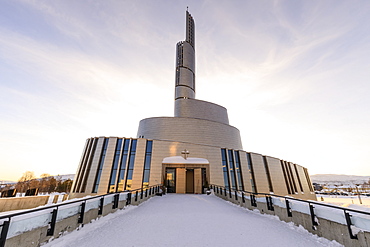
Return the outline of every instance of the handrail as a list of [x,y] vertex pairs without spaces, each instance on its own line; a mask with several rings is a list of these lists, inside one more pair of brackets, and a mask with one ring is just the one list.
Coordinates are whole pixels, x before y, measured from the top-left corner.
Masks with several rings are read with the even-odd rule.
[[241,191],[242,197],[242,202],[245,203],[244,193],[249,194],[250,198],[251,206],[257,207],[256,196],[265,196],[266,199],[267,209],[274,212],[274,205],[271,197],[281,198],[285,199],[287,215],[288,217],[292,217],[292,209],[289,202],[292,201],[297,201],[307,203],[309,207],[309,214],[311,219],[312,229],[317,231],[318,224],[313,205],[317,205],[328,208],[332,208],[336,209],[341,210],[344,214],[345,219],[349,235],[351,239],[358,239],[357,234],[353,233],[351,216],[349,212],[365,215],[370,215],[370,212],[363,211],[327,204],[322,203],[315,201],[309,200],[305,200],[292,197],[265,193],[256,193],[248,191],[238,190],[231,189],[230,187],[226,188],[227,187],[211,184],[211,188],[214,188],[216,193],[222,195],[223,190],[226,197],[227,191],[228,191],[230,199],[232,198],[232,192],[235,192],[235,200],[238,200],[237,193]]
[[315,201],[309,200],[305,200],[292,197],[266,193],[256,193],[247,191],[237,190],[232,189],[217,185],[211,184],[210,185],[212,188],[213,186],[225,189],[229,191],[229,193],[232,192],[240,192],[247,193],[250,195],[259,195],[275,197],[287,199],[297,201],[323,206],[352,212],[363,214],[370,215],[370,212],[355,210],[357,209],[353,209],[342,207],[339,206],[326,204]]
[[150,194],[158,192],[162,184],[157,184],[144,189],[142,188],[137,189],[133,190],[128,190],[120,192],[109,193],[101,195],[90,197],[78,199],[48,206],[45,206],[38,208],[26,210],[1,216],[0,215],[0,220],[4,220],[0,226],[1,227],[0,236],[0,247],[4,247],[6,241],[9,228],[12,218],[20,215],[24,215],[29,214],[35,212],[48,210],[52,209],[51,214],[51,220],[48,225],[49,225],[46,235],[49,236],[53,236],[57,219],[57,216],[59,208],[67,205],[80,203],[79,216],[77,222],[83,226],[85,210],[86,202],[96,199],[100,199],[98,210],[98,215],[103,215],[104,199],[105,197],[112,196],[113,200],[111,201],[112,205],[112,209],[117,209],[119,201],[120,194],[127,193],[126,202],[126,206],[131,204],[132,194],[135,191],[135,201],[137,201],[137,196],[140,191],[141,199],[143,199],[143,194],[145,190],[145,197],[148,198],[148,190],[150,190]]
[[[25,210],[26,211],[18,212],[2,216],[0,216],[0,220],[17,216],[30,213],[49,209],[56,208],[63,206],[80,202],[84,202],[98,198],[103,198],[107,196],[114,195],[112,194],[119,195],[125,193],[130,193],[143,190],[141,189],[141,187],[140,189],[131,190],[127,190],[120,192],[106,193],[108,194],[99,195],[91,197],[78,199],[71,201],[63,202],[59,204],[55,204],[48,206],[43,206],[38,208]],[[161,186],[161,184],[156,184],[145,189],[147,189],[159,186]]]

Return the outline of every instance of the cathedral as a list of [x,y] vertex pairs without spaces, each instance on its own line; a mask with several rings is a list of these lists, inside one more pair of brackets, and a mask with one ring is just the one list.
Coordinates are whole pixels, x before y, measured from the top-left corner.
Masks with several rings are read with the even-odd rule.
[[87,139],[72,187],[70,198],[82,197],[88,195],[97,195],[128,190],[143,189],[153,185],[161,184],[165,186],[168,193],[204,193],[205,189],[211,184],[223,186],[227,189],[245,191],[257,193],[266,193],[299,198],[316,200],[309,174],[306,168],[294,163],[265,155],[244,151],[239,130],[235,127],[229,124],[227,109],[217,104],[200,100],[195,98],[196,85],[195,81],[195,25],[194,20],[190,13],[186,11],[186,39],[177,43],[176,54],[174,117],[157,117],[147,118],[140,121],[136,138],[114,137],[95,137]]

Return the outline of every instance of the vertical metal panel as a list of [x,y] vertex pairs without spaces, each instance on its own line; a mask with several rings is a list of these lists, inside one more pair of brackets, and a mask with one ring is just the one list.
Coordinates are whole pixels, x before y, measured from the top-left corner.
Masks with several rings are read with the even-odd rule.
[[83,151],[75,177],[71,188],[71,192],[74,193],[76,192],[76,188],[78,183],[81,179],[83,172],[86,168],[87,150],[89,150],[89,149],[91,145],[91,139],[87,139],[85,143],[85,145]]

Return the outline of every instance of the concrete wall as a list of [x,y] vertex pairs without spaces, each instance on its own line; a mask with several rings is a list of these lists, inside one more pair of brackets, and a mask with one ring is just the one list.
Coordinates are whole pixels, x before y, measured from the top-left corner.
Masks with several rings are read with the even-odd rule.
[[49,197],[50,196],[27,196],[29,197],[24,197],[4,198],[0,198],[0,212],[10,211],[14,210],[27,209],[34,208],[43,205],[47,204]]
[[[223,199],[251,210],[258,209],[261,213],[274,215],[278,216],[280,220],[287,222],[292,222],[298,226],[300,225],[313,234],[323,237],[330,240],[334,240],[341,244],[345,246],[357,247],[361,247],[370,246],[370,232],[364,231],[360,231],[357,235],[357,239],[351,239],[349,233],[347,225],[342,224],[320,217],[316,215],[317,226],[313,227],[310,214],[308,214],[292,210],[292,217],[288,217],[287,210],[286,208],[275,205],[273,211],[268,210],[266,202],[260,201],[257,202],[257,207],[252,206],[248,195],[245,196],[245,202],[243,203],[240,195],[236,201],[235,197],[233,192],[231,198],[227,192],[226,196],[222,191],[222,195],[215,193],[215,195]],[[308,202],[307,205],[308,208]]]
[[[84,224],[87,224],[92,222],[96,219],[115,212],[120,209],[123,209],[126,205],[126,200],[123,199],[118,202],[118,208],[113,209],[113,201],[108,202],[103,206],[103,210],[102,215],[98,215],[98,208],[93,208],[84,213],[83,223],[77,223],[80,215],[79,213],[75,215],[68,217],[56,222],[55,228],[53,236],[47,236],[48,226],[41,227],[28,231],[7,239],[4,247],[25,247],[40,246],[47,242],[53,238],[57,238],[63,236],[66,232],[70,232],[78,228],[83,227]],[[153,196],[155,196],[155,192],[150,195],[148,190],[147,197],[145,197],[145,190],[141,199],[140,192],[138,193],[137,200],[135,198],[136,193],[132,193],[132,197],[131,202],[132,205],[138,205]],[[83,202],[76,202],[77,206]],[[109,200],[109,198],[105,199]]]

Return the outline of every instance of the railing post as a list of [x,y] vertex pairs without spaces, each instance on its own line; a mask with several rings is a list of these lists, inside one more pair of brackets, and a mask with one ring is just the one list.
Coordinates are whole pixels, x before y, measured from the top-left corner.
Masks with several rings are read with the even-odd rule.
[[229,188],[229,197],[232,198],[232,195],[231,188]]
[[145,192],[145,197],[148,197],[148,189],[146,189]]
[[3,222],[2,227],[0,238],[0,247],[4,247],[5,245],[7,235],[9,227],[10,222],[10,218],[9,220]]
[[357,235],[353,235],[353,233],[351,227],[352,223],[350,217],[352,216],[344,210],[344,212],[345,216],[348,229],[349,233],[351,239],[358,239]]
[[113,209],[114,209],[118,208],[119,196],[119,194],[115,194],[113,200],[112,210]]
[[126,206],[131,204],[131,200],[132,194],[130,191],[127,195],[126,200]]
[[235,200],[238,200],[237,191],[235,191]]
[[244,191],[243,193],[242,191],[242,202],[245,203]]
[[100,198],[99,208],[98,213],[98,215],[102,215],[103,213],[104,198],[103,196],[102,198]]
[[251,202],[251,206],[256,207],[257,207],[257,203],[256,200],[255,195],[251,194],[250,196]]
[[286,199],[285,200],[286,204],[287,212],[288,217],[292,217],[292,209],[291,209],[289,201]]
[[53,210],[52,213],[52,218],[50,222],[49,223],[50,226],[48,230],[47,231],[47,236],[53,236],[54,234],[55,227],[56,221],[57,216],[58,208],[57,208]]
[[138,191],[136,191],[135,196],[135,201],[139,200],[138,199]]
[[143,199],[143,189],[141,187],[141,192],[140,199]]
[[78,220],[78,223],[83,223],[85,210],[86,201],[85,201],[81,204],[81,208],[80,213]]
[[152,186],[149,190],[149,196],[151,196],[152,192]]
[[274,209],[271,196],[266,196],[267,209],[271,211],[274,211]]
[[313,230],[316,230],[316,225],[317,227],[318,223],[315,218],[316,218],[315,214],[314,213],[314,207],[313,205],[309,203],[310,215],[311,215],[312,227]]

